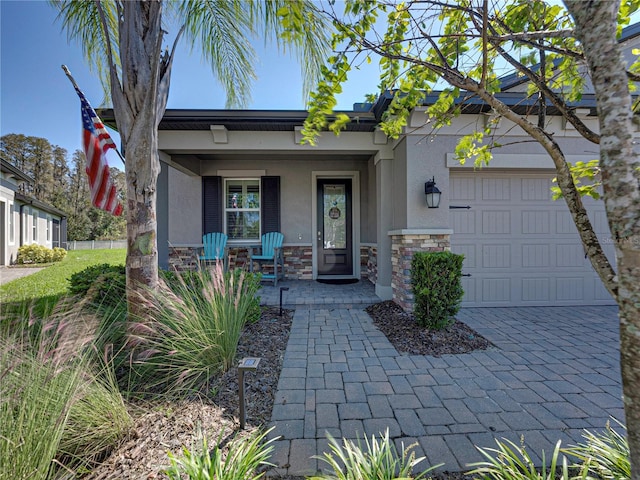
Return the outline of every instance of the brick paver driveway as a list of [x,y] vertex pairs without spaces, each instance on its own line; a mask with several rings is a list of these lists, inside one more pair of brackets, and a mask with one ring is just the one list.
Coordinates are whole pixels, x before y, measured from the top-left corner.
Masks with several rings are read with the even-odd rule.
[[465,471],[467,463],[482,460],[474,446],[494,447],[494,438],[507,438],[519,443],[521,435],[534,459],[543,449],[549,454],[558,438],[566,444],[581,441],[582,429],[602,429],[610,416],[623,419],[620,378],[617,309],[612,307],[463,308],[457,317],[494,343],[495,348],[468,354],[434,357],[399,354],[360,307],[303,306],[296,310],[272,416],[274,435],[281,435],[272,459],[280,474],[310,474],[325,464],[309,457],[323,453],[327,447],[326,435],[351,438],[379,433],[387,428],[398,444],[418,443],[417,453],[428,457],[423,467],[444,462],[442,470]]

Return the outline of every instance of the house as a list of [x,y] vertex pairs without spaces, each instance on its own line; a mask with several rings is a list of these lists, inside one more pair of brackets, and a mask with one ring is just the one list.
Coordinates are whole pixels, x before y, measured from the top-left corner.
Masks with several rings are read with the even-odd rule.
[[[226,111],[168,110],[159,126],[159,147],[162,166],[158,188],[158,241],[161,266],[193,267],[203,232],[222,231],[228,234],[232,265],[242,265],[248,245],[259,243],[260,233],[277,230],[285,234],[284,250],[286,277],[302,279],[335,278],[362,278],[374,283],[378,295],[410,308],[412,297],[408,274],[413,251],[450,249],[464,255],[464,305],[477,306],[613,304],[586,257],[574,225],[564,201],[552,201],[550,189],[555,173],[551,159],[521,131],[502,119],[497,133],[505,137],[490,166],[476,172],[472,165],[460,165],[453,154],[459,135],[491,119],[485,105],[469,105],[461,116],[434,136],[426,124],[424,109],[415,110],[405,135],[397,141],[389,139],[375,127],[388,99],[383,97],[374,106],[361,106],[347,113],[353,120],[340,136],[324,133],[315,147],[301,144],[300,130],[306,111]],[[554,133],[571,162],[595,158],[594,148],[558,116],[552,118]],[[614,258],[603,203],[587,198],[586,203],[600,238]],[[433,179],[442,193],[439,209],[426,207],[424,182]],[[578,112],[591,127],[597,129],[594,98],[583,96]],[[523,101],[521,94],[505,92],[501,100],[514,105]]]
[[18,190],[21,183],[32,183],[34,180],[23,172],[3,159],[0,160],[0,265],[9,265],[15,263],[20,245],[36,243],[50,248],[59,247],[66,248],[66,214],[62,211],[37,199],[21,194]]
[[[262,232],[281,231],[285,237],[284,250],[286,277],[295,279],[354,278],[374,282],[377,295],[411,309],[410,263],[414,251],[448,249],[464,255],[464,306],[606,305],[615,304],[590,265],[564,200],[552,201],[551,187],[555,176],[554,164],[542,148],[518,127],[502,118],[495,128],[502,144],[489,166],[476,171],[471,164],[460,165],[453,152],[460,136],[485,126],[492,118],[491,110],[479,100],[465,100],[462,114],[434,135],[427,122],[426,107],[415,109],[403,136],[397,140],[389,139],[376,127],[391,97],[382,95],[375,104],[358,104],[346,113],[352,120],[339,136],[325,132],[314,147],[301,143],[301,130],[306,111],[208,110],[167,110],[159,126],[159,148],[161,171],[158,183],[158,246],[160,267],[194,268],[204,232],[224,231],[229,237],[231,267],[244,265],[248,246],[258,243]],[[568,161],[588,161],[598,157],[597,147],[583,139],[551,106],[546,118]],[[521,113],[536,114],[536,100],[526,98],[521,80],[516,76],[504,78],[500,99]],[[587,197],[583,200],[608,257],[614,261],[614,252],[603,203]],[[589,128],[598,131],[594,94],[587,93],[572,106]],[[442,193],[439,208],[427,208],[424,185],[431,180]],[[630,52],[640,40],[640,28],[635,24],[622,34]],[[100,116],[113,126],[113,113],[106,109]],[[436,99],[435,95],[426,97],[425,106]]]

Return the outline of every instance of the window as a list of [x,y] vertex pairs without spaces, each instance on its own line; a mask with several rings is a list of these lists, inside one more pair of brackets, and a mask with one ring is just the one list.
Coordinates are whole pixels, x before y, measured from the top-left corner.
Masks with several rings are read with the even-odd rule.
[[15,241],[15,227],[14,208],[14,204],[10,202],[8,205],[8,231],[9,229],[8,235],[9,243],[14,245]]
[[38,241],[37,232],[38,213],[37,211],[32,209],[32,240],[34,243]]
[[225,230],[230,240],[258,240],[260,237],[260,179],[225,179]]
[[51,215],[47,215],[46,220],[46,241],[49,242],[51,241],[51,225],[52,219]]

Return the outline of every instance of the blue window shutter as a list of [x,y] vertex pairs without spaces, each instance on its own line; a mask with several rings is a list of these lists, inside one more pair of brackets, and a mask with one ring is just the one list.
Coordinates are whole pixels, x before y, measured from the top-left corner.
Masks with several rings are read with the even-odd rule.
[[281,232],[280,211],[280,176],[263,176],[261,179],[261,212],[262,234],[273,232]]
[[222,177],[218,176],[202,176],[202,199],[203,203],[202,208],[202,234],[217,232],[223,232],[223,198]]

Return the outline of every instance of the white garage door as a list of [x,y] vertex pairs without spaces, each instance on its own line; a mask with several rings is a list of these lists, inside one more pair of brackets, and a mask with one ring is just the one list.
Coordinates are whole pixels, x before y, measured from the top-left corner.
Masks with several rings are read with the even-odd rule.
[[[471,276],[462,278],[465,294],[463,306],[575,305],[615,304],[586,258],[574,224],[563,199],[554,202],[551,198],[552,173],[524,174],[520,173],[466,172],[452,171],[450,181],[450,204],[455,207],[471,206],[471,209],[455,209],[450,210],[454,232],[451,238],[452,252],[466,255],[462,272]],[[587,198],[585,202],[592,222],[610,259],[614,257],[603,203]]]

